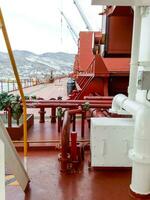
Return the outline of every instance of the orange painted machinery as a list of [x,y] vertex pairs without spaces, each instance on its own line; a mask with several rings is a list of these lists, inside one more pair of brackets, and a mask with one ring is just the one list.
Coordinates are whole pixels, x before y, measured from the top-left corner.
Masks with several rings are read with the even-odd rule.
[[132,37],[133,21],[133,9],[128,6],[124,7],[120,6],[113,7],[109,6],[105,8],[103,13],[101,13],[103,16],[103,23],[105,27],[103,28],[103,32],[80,32],[78,44],[78,52],[75,57],[74,68],[74,76],[76,83],[76,89],[72,91],[70,95],[70,99],[82,99],[86,96],[113,96],[118,93],[122,93],[127,94],[127,90],[129,78],[129,70],[131,50]]

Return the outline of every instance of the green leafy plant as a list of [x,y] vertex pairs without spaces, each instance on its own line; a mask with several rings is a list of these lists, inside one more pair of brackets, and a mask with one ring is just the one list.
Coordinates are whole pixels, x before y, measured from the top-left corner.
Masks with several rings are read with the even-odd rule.
[[11,104],[11,103],[14,98],[14,95],[10,94],[6,93],[8,92],[4,92],[0,94],[0,110],[5,110],[12,105]]
[[13,119],[18,120],[19,120],[21,116],[23,111],[22,107],[20,103],[20,96],[18,95],[9,94],[6,92],[4,92],[0,94],[0,110],[4,110],[7,111],[11,109],[11,111]]
[[25,100],[30,100],[30,97],[26,95],[24,96],[25,98]]
[[19,120],[21,116],[23,111],[22,107],[20,103],[20,96],[19,95],[15,96],[14,100],[13,98],[11,103],[12,115],[13,119],[18,120]]
[[32,100],[36,100],[38,98],[34,95],[32,96],[31,97]]

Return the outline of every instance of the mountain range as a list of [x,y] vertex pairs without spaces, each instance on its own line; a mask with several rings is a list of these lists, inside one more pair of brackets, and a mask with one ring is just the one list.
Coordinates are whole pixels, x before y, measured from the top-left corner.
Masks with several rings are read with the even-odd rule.
[[[72,68],[74,60],[74,54],[72,54],[61,52],[53,53],[49,52],[41,54],[36,54],[32,52],[20,50],[15,50],[14,53],[15,60],[17,65],[20,76],[23,78],[35,77],[40,78],[44,77],[45,75],[49,75],[53,70],[53,74],[56,76],[67,74],[72,71]],[[8,54],[3,52],[0,52],[0,75],[1,79],[11,78],[13,77],[13,73]]]

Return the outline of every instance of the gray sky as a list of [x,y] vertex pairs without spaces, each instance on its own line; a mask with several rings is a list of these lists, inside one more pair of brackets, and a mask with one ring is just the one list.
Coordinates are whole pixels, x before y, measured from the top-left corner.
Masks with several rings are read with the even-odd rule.
[[[23,50],[27,50],[32,51],[36,53],[51,52],[55,52],[62,51],[72,53],[77,53],[77,48],[72,38],[64,20],[62,24],[62,43],[61,40],[61,17],[58,9],[63,8],[63,11],[70,20],[73,26],[77,32],[86,30],[85,25],[82,20],[72,0],[19,0],[0,0],[1,5],[4,17],[12,47],[14,49]],[[98,14],[102,7],[95,6],[91,6],[91,0],[79,0],[82,7],[91,24],[95,30],[100,30],[101,24],[101,18]],[[3,48],[1,48],[1,51],[6,51],[3,43]],[[2,34],[0,36],[2,39]]]

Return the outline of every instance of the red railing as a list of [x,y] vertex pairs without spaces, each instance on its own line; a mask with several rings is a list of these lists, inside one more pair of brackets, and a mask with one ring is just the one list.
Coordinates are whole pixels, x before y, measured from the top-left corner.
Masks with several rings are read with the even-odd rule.
[[80,72],[81,77],[83,75],[85,75],[81,78],[80,79],[78,82],[78,83],[82,90],[83,83],[84,85],[86,78],[87,80],[87,75],[88,75],[92,74],[92,76],[95,70],[95,58],[94,58],[88,67],[86,71],[82,72]]
[[94,77],[95,65],[95,57],[90,64],[85,72],[80,72],[81,77],[82,76],[78,82],[79,87],[80,85],[81,91],[78,92],[76,97],[75,98],[75,99],[79,99],[83,93],[87,88]]

